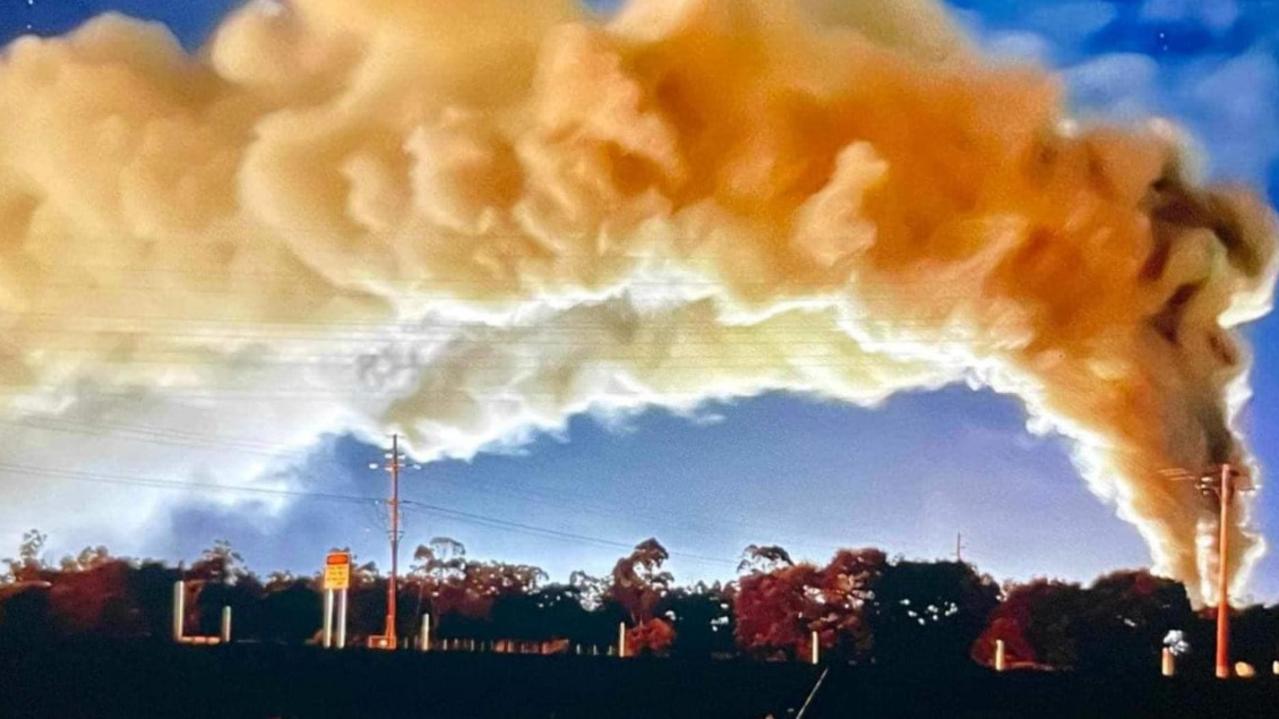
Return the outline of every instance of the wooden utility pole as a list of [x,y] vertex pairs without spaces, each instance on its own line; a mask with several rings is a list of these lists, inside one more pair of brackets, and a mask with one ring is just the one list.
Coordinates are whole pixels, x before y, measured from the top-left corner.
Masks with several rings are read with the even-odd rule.
[[1231,526],[1230,511],[1235,494],[1253,489],[1248,477],[1229,463],[1223,463],[1217,473],[1208,473],[1199,480],[1200,490],[1206,494],[1215,494],[1219,502],[1218,571],[1217,581],[1218,589],[1216,640],[1215,673],[1218,678],[1225,679],[1231,676],[1229,641],[1230,604],[1229,593],[1229,535]]
[[1229,652],[1229,625],[1228,564],[1229,513],[1232,497],[1231,469],[1229,464],[1222,464],[1220,482],[1218,490],[1220,501],[1219,537],[1218,598],[1216,649],[1216,677],[1221,678],[1230,677]]
[[1174,467],[1158,470],[1161,474],[1174,481],[1187,481],[1194,480],[1199,491],[1206,496],[1215,495],[1218,501],[1219,515],[1217,591],[1218,589],[1215,670],[1216,676],[1222,679],[1229,678],[1232,674],[1229,658],[1229,615],[1230,609],[1229,586],[1229,535],[1231,526],[1230,511],[1235,495],[1254,489],[1251,480],[1244,470],[1226,462],[1217,467],[1212,467],[1197,477],[1183,469]]
[[398,447],[398,434],[393,434],[390,461],[388,468],[391,475],[392,491],[389,505],[390,519],[391,570],[388,584],[387,609],[385,636],[388,648],[395,649],[398,645],[396,630],[399,526],[399,483],[400,457]]
[[[388,504],[389,514],[389,535],[391,555],[391,565],[387,588],[387,611],[383,635],[369,637],[369,647],[394,650],[399,647],[396,624],[397,614],[398,569],[398,549],[400,537],[400,511],[399,480],[400,472],[403,467],[403,457],[399,452],[398,434],[392,434],[391,451],[384,456],[389,460],[385,465],[374,463],[369,464],[370,469],[382,469],[388,472],[391,478],[391,492]],[[418,465],[413,465],[413,469],[419,469]]]

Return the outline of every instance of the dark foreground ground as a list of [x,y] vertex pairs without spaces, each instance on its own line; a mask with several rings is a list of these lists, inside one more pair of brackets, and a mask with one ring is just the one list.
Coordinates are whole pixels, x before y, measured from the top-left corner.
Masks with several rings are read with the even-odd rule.
[[[472,717],[726,717],[786,719],[798,715],[821,670],[801,665],[478,654],[335,652],[265,645],[241,645],[223,648],[187,648],[161,644],[78,644],[37,649],[0,649],[0,717],[235,717],[243,719],[341,717],[419,717],[461,719]],[[831,669],[804,715],[808,719],[836,717],[1180,717],[1279,717],[1279,680],[1268,676],[1249,681],[1163,680],[1158,677],[1093,677],[1064,673],[1013,673],[997,675],[974,668],[960,674],[932,675],[847,667]]]

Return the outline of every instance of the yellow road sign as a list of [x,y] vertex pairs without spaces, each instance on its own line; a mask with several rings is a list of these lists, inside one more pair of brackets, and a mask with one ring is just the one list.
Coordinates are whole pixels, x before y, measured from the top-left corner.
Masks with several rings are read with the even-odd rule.
[[351,557],[349,553],[343,552],[332,552],[327,555],[325,564],[324,579],[324,590],[344,590],[349,588],[350,582],[350,575]]

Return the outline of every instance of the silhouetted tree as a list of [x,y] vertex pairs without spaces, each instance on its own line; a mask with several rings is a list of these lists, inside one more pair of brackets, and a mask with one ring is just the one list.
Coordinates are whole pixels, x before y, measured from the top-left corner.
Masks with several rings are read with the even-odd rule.
[[1261,671],[1266,671],[1271,663],[1279,658],[1279,604],[1268,607],[1256,605],[1235,612],[1231,622],[1232,632],[1232,651],[1237,660],[1248,662]]
[[936,663],[954,665],[967,661],[971,647],[986,625],[988,617],[998,604],[1000,593],[998,585],[988,576],[978,574],[970,564],[959,562],[926,562],[901,560],[887,566],[874,586],[875,609],[873,616],[874,655],[877,662],[888,664],[920,665]]
[[53,618],[50,610],[48,589],[31,582],[23,582],[0,585],[0,644],[24,646],[32,646],[49,641],[53,635]]
[[743,550],[742,557],[737,567],[738,574],[748,574],[769,573],[795,564],[789,553],[782,547],[775,545],[760,545],[750,544]]
[[1089,589],[1077,623],[1079,648],[1077,668],[1111,672],[1128,670],[1147,671],[1158,665],[1164,637],[1172,630],[1184,630],[1197,622],[1183,584],[1174,580],[1153,576],[1147,570],[1114,572],[1097,579]]
[[694,657],[705,657],[715,654],[728,654],[734,650],[733,596],[731,587],[726,587],[717,582],[709,586],[700,582],[692,588],[674,588],[659,606],[659,614],[670,622],[675,632],[675,639],[672,649],[673,654]]
[[171,608],[172,586],[180,575],[179,570],[165,566],[157,561],[143,560],[129,576],[130,595],[134,597],[144,633],[154,639],[159,640],[167,639],[170,635],[171,627]]
[[7,570],[1,579],[6,583],[40,580],[40,573],[47,567],[40,555],[47,540],[47,535],[36,529],[31,529],[23,533],[17,557],[3,560]]
[[1191,653],[1183,662],[1187,668],[1210,660],[1212,640],[1211,628],[1192,611],[1184,586],[1175,581],[1154,576],[1145,571],[1121,571],[1102,576],[1085,590],[1074,584],[1043,580],[1012,588],[1002,605],[992,614],[989,625],[973,649],[974,659],[989,663],[995,638],[1004,640],[1010,661],[1102,672],[1148,672],[1157,667],[1166,636],[1177,630],[1190,641]]
[[192,564],[185,574],[185,579],[189,582],[208,582],[222,584],[234,584],[247,575],[248,571],[240,554],[234,550],[228,540],[218,538],[210,548],[204,550],[200,558]]
[[654,537],[637,544],[631,554],[618,560],[611,574],[611,581],[604,595],[604,604],[614,604],[626,612],[630,620],[627,636],[628,653],[635,654],[649,653],[664,654],[669,651],[674,639],[674,631],[666,621],[656,617],[658,606],[667,597],[674,582],[672,574],[662,568],[669,555],[667,551]]
[[1057,668],[1072,668],[1078,663],[1078,638],[1084,609],[1088,601],[1087,591],[1077,584],[1045,579],[1038,579],[1031,582],[1010,587],[1004,599],[991,615],[986,629],[974,644],[972,656],[980,664],[993,665],[995,640],[1005,641],[1006,660],[1010,666],[1025,665],[1039,665]]
[[64,557],[60,563],[61,572],[87,571],[103,565],[114,560],[105,546],[100,545],[96,547],[86,547],[77,555],[73,556],[69,555]]
[[[436,538],[416,551],[414,566],[400,584],[397,627],[402,637],[415,632],[423,605],[435,615],[437,637],[558,641],[561,652],[573,643],[612,645],[620,622],[627,622],[630,651],[703,657],[733,652],[760,658],[807,658],[815,630],[825,657],[909,667],[962,661],[965,655],[989,663],[996,639],[1004,640],[1011,663],[1108,672],[1153,672],[1166,637],[1190,648],[1179,665],[1188,673],[1209,671],[1213,642],[1213,608],[1192,611],[1183,585],[1139,571],[1114,572],[1087,586],[1043,580],[1009,588],[1001,604],[996,584],[969,565],[952,562],[888,561],[878,549],[840,550],[825,567],[795,563],[785,549],[767,544],[746,547],[737,583],[678,587],[664,565],[670,554],[652,538],[618,561],[606,580],[575,571],[567,584],[545,585],[547,575],[536,566],[472,559],[455,539]],[[188,601],[192,631],[216,633],[224,604],[236,609],[236,636],[295,643],[313,640],[321,625],[320,579],[273,571],[263,586],[228,542],[218,541],[186,570],[113,557],[105,547],[92,546],[51,566],[43,557],[47,536],[35,530],[25,533],[16,558],[4,560],[6,584],[0,584],[0,642],[41,642],[67,636],[150,637],[167,642],[171,625],[170,604],[172,581],[184,575],[195,599]],[[349,643],[383,631],[387,584],[372,562],[355,563],[350,594]],[[1265,668],[1279,651],[1279,606],[1236,610],[1233,627],[1235,657]]]
[[266,585],[260,603],[259,618],[262,636],[265,640],[296,644],[305,642],[313,638],[321,626],[323,602],[320,592],[304,579],[293,579],[282,581],[274,581]]
[[886,556],[876,548],[838,551],[828,565],[819,569],[810,564],[774,563],[772,571],[755,571],[740,579],[734,609],[737,644],[749,655],[767,658],[782,656],[804,658],[812,649],[812,632],[817,632],[818,641],[825,650],[845,659],[866,659],[871,646],[868,605],[874,587],[885,566]]
[[575,589],[581,603],[586,610],[592,611],[601,606],[608,588],[608,580],[603,578],[593,576],[581,570],[575,570],[570,574],[569,585]]
[[656,539],[650,538],[637,545],[630,555],[618,560],[613,569],[610,584],[605,594],[605,600],[616,602],[628,612],[633,623],[640,624],[653,618],[658,604],[668,593],[674,581],[671,573],[663,569],[663,564],[670,557],[667,551]]
[[493,637],[526,640],[536,640],[567,639],[578,642],[594,642],[597,638],[597,633],[592,625],[591,616],[583,607],[576,589],[565,584],[554,584],[526,593],[506,593],[498,597],[494,603],[492,613]]

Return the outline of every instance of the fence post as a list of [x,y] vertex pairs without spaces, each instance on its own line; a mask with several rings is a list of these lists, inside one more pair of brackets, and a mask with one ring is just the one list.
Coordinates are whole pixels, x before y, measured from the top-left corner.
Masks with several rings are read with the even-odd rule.
[[175,641],[181,643],[184,638],[185,596],[185,583],[181,580],[177,580],[173,586],[172,608],[173,614],[173,622],[172,627],[173,637]]
[[229,606],[224,606],[222,611],[220,633],[220,639],[223,644],[230,644],[232,637],[232,608]]

